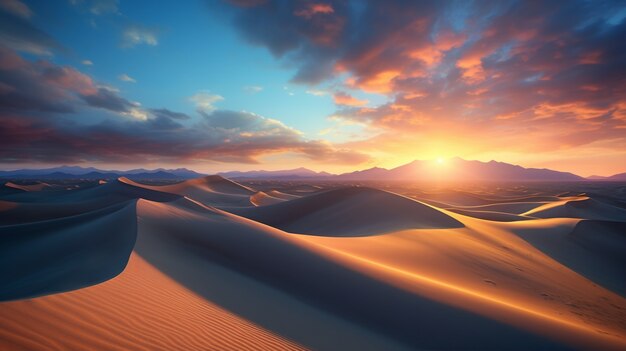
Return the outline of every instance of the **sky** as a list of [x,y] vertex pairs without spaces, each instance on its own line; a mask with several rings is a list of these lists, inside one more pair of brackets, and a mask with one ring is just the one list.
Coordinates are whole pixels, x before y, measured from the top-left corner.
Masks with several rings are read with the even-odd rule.
[[187,1],[93,0],[46,1],[0,0],[0,169],[10,169],[65,165],[93,166],[111,169],[187,167],[202,172],[237,170],[307,168],[338,173],[377,166],[391,168],[418,159],[443,159],[455,157],[484,161],[495,160],[531,167],[549,168],[583,175],[609,175],[626,171],[626,1],[535,1],[301,0],[191,0]]

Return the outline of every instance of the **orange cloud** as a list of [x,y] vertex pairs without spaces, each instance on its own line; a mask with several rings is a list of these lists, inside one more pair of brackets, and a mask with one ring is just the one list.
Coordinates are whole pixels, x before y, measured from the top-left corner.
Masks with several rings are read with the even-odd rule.
[[400,76],[401,72],[396,70],[389,70],[378,73],[371,77],[366,77],[360,80],[356,79],[348,79],[346,82],[349,86],[361,89],[367,92],[374,93],[381,93],[385,94],[393,91],[393,81],[396,77]]
[[312,4],[307,4],[306,8],[300,10],[294,11],[294,15],[308,19],[318,14],[329,14],[334,13],[334,9],[330,4],[318,3],[310,3]]
[[333,97],[335,104],[339,105],[354,106],[361,106],[366,104],[369,102],[366,100],[361,100],[354,97],[346,93],[342,92],[336,92]]
[[476,83],[481,81],[485,79],[485,74],[484,70],[482,66],[482,55],[479,53],[474,53],[476,54],[469,55],[458,60],[456,65],[462,70],[462,76],[470,83]]

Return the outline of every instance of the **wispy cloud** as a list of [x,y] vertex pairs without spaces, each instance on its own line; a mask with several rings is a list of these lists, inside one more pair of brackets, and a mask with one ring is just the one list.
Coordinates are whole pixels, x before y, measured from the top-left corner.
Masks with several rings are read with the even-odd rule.
[[130,48],[134,47],[138,45],[145,45],[154,46],[158,45],[157,31],[153,29],[137,26],[130,26],[123,31],[122,38],[122,47]]
[[328,91],[324,90],[310,89],[312,90],[307,90],[306,93],[311,95],[318,96],[323,96],[328,95],[331,93]]
[[90,60],[82,60],[81,63],[82,65],[91,66],[93,65],[93,62]]
[[136,83],[136,80],[128,75],[124,73],[125,74],[120,74],[118,77],[119,80],[125,82]]
[[118,13],[119,0],[91,0],[90,3],[89,10],[92,14],[96,15],[113,14]]
[[199,111],[209,112],[215,110],[214,104],[225,99],[222,96],[210,93],[206,91],[202,91],[195,94],[188,99],[192,102],[195,103],[196,107]]
[[23,18],[28,19],[34,14],[29,7],[21,1],[17,0],[0,0],[0,8],[15,15]]

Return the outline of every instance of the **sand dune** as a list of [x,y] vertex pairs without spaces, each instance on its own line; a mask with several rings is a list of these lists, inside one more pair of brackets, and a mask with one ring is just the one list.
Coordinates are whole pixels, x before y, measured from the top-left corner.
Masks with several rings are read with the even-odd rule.
[[11,182],[6,182],[3,186],[7,187],[20,190],[29,192],[34,191],[40,191],[51,188],[52,187],[48,184],[43,182],[38,182],[34,184],[18,184]]
[[[442,210],[391,192],[364,187],[310,187],[303,197],[287,194],[303,185],[288,184],[259,191],[217,176],[162,186],[140,184],[124,179],[83,189],[0,194],[0,265],[14,269],[0,271],[0,300],[11,300],[0,303],[0,348],[13,350],[76,349],[146,350],[268,349],[373,350],[439,349],[626,349],[626,303],[624,285],[625,218],[621,208],[590,197],[558,198],[525,188],[511,189],[502,197],[486,188],[473,194],[467,191],[436,192],[438,197],[457,204]],[[415,197],[425,196],[429,191],[408,189]]]
[[474,206],[462,206],[444,207],[447,208],[451,208],[470,211],[485,211],[507,213],[516,215],[520,215],[528,212],[536,208],[544,205],[550,202],[543,202],[531,201],[529,202],[508,202]]
[[569,199],[548,203],[544,205],[523,213],[525,215],[542,218],[574,218],[604,220],[622,220],[626,218],[626,210],[602,202],[588,197],[581,196],[575,199]]
[[[593,281],[626,297],[626,247],[626,222],[618,222],[591,220],[585,220],[581,221],[571,220],[565,222],[561,220],[548,219],[544,221],[537,221],[535,225],[512,225],[511,230],[516,233],[542,251],[561,263]],[[545,227],[553,228],[551,233],[546,233]],[[554,221],[560,221],[558,225]]]
[[289,194],[276,190],[271,190],[266,192],[269,195],[273,197],[285,200],[291,200],[299,198],[301,196]]
[[224,350],[296,350],[302,347],[248,321],[193,293],[162,273],[137,255],[133,253],[127,267],[121,275],[103,284],[67,293],[48,296],[37,299],[5,303],[0,310],[0,346],[6,350]]
[[484,219],[492,221],[502,222],[521,221],[525,220],[532,219],[532,217],[518,215],[506,212],[488,211],[482,210],[478,210],[462,208],[448,208],[449,211],[468,216],[476,218]]
[[272,196],[267,193],[260,191],[249,197],[251,198],[250,199],[251,203],[255,205],[256,206],[262,206],[274,204],[286,201],[285,199]]
[[429,206],[402,196],[380,190],[363,187],[351,187],[332,190],[278,204],[251,209],[238,209],[233,212],[262,223],[291,232],[318,235],[347,236],[373,235],[397,230],[413,228],[439,228],[462,227],[461,223]]
[[132,186],[118,181],[71,191],[57,191],[51,195],[39,193],[24,193],[13,196],[4,196],[12,201],[0,201],[0,225],[17,224],[56,219],[83,214],[117,204],[140,198],[158,201],[170,201],[180,198],[180,196]]
[[[191,248],[203,257],[207,256],[275,286],[352,321],[396,338],[413,347],[431,348],[435,346],[454,349],[482,341],[483,347],[497,347],[507,340],[515,340],[517,345],[509,348],[525,349],[548,344],[556,347],[552,342],[510,325],[522,324],[538,333],[561,338],[574,330],[583,332],[577,342],[599,343],[606,347],[621,345],[618,340],[589,328],[574,314],[559,318],[544,317],[543,313],[555,310],[569,313],[566,303],[591,293],[592,284],[548,258],[533,263],[515,255],[515,244],[525,251],[533,248],[511,235],[495,244],[486,239],[477,244],[476,239],[468,229],[448,229],[449,241],[429,234],[427,230],[401,232],[397,234],[358,238],[331,238],[290,234],[212,209],[201,215],[200,209],[193,211],[177,206],[141,202],[139,211],[149,232],[156,233],[169,241],[168,248],[175,244]],[[600,289],[594,292],[605,296],[607,301],[598,303],[597,311],[583,309],[584,317],[600,319],[603,332],[616,333],[610,328],[606,328],[603,323],[621,315],[611,309],[610,303],[624,304],[621,299],[608,291]],[[554,298],[550,300],[524,286],[530,282],[545,284],[546,274],[554,281],[544,287]],[[504,272],[500,255],[512,251],[507,259],[513,263]],[[482,248],[479,262],[487,262],[486,266],[476,265],[474,251]],[[210,220],[213,230],[207,233],[201,223]],[[188,286],[196,286],[197,278],[187,279]],[[560,286],[564,281],[574,286],[565,290]],[[498,289],[484,280],[497,281]],[[385,305],[375,303],[385,295]],[[486,318],[464,311],[466,309],[490,318]],[[501,248],[502,243],[510,244],[514,248]],[[440,276],[442,281],[432,280],[427,277]],[[437,314],[441,319],[423,318]],[[416,261],[415,252],[421,252],[421,257]],[[537,277],[537,271],[550,270]],[[528,272],[516,270],[514,264]],[[494,323],[492,319],[501,319],[502,323]],[[449,337],[450,332],[456,336],[452,341]],[[449,308],[449,303],[461,309]]]
[[240,184],[217,175],[214,175],[186,181],[170,185],[164,185],[158,186],[141,184],[123,177],[119,180],[126,184],[145,189],[189,197],[208,205],[220,207],[242,207],[253,206],[250,197],[254,195],[256,191]]
[[99,283],[115,276],[123,270],[135,242],[136,227],[135,222],[135,201],[131,201],[84,214],[59,219],[7,226],[0,226],[0,266],[10,268],[0,271],[0,280],[2,284],[0,291],[0,301],[41,295],[75,289]]

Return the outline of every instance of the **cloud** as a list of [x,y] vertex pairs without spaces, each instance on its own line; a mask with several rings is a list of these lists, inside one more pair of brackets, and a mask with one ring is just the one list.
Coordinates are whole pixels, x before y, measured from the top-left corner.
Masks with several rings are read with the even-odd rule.
[[352,106],[361,106],[366,104],[369,102],[366,100],[360,100],[344,92],[338,92],[333,95],[333,97],[335,104],[339,105]]
[[306,93],[311,95],[318,96],[322,96],[329,95],[329,92],[325,90],[311,89],[309,90],[307,90]]
[[1,106],[0,111],[11,112],[35,111],[45,113],[74,113],[85,105],[109,111],[127,117],[139,119],[147,119],[146,112],[140,108],[140,104],[123,98],[116,89],[95,83],[91,77],[71,67],[65,66],[59,66],[47,61],[37,61],[33,62],[25,60],[16,53],[8,49],[0,48],[0,98]]
[[164,108],[160,108],[162,109],[150,109],[149,112],[155,116],[158,117],[169,119],[180,120],[189,120],[191,117],[186,114],[172,111],[169,110]]
[[[0,152],[0,163],[54,162],[135,162],[139,158],[148,162],[233,162],[256,163],[260,157],[273,154],[289,153],[310,159],[341,163],[358,163],[368,158],[363,154],[335,146],[323,141],[306,139],[302,133],[276,120],[248,112],[221,110],[215,110],[214,104],[224,98],[207,92],[200,92],[189,99],[197,104],[198,116],[194,117],[164,108],[147,108],[120,95],[116,89],[95,83],[91,77],[70,67],[56,65],[46,61],[27,61],[10,49],[0,48],[0,119],[0,139],[4,140]],[[110,112],[94,119],[86,117],[98,110]]]
[[65,52],[65,48],[49,35],[32,25],[28,20],[30,15],[26,16],[27,13],[32,13],[19,6],[22,2],[14,1],[3,1],[0,10],[0,46],[4,46],[17,51],[38,55],[52,55],[54,51]]
[[309,3],[305,4],[304,8],[294,11],[294,15],[308,19],[311,19],[314,15],[330,14],[334,13],[334,9],[330,4],[320,3]]
[[151,46],[155,46],[158,45],[157,31],[153,29],[148,28],[135,25],[127,28],[123,31],[122,36],[122,47],[131,48],[143,44]]
[[136,80],[133,78],[124,73],[118,76],[118,79],[124,82],[127,82],[136,83]]
[[82,59],[81,64],[88,66],[92,66],[93,64],[94,63],[90,60],[83,60]]
[[255,94],[261,92],[263,89],[263,87],[259,86],[246,86],[245,85],[244,90],[252,94]]
[[189,98],[189,100],[196,104],[196,108],[200,111],[206,112],[211,111],[215,109],[214,104],[225,99],[222,96],[209,93],[210,92],[199,92]]
[[134,103],[120,96],[115,92],[105,88],[98,88],[95,92],[86,94],[81,94],[80,97],[91,106],[100,108],[114,112],[131,114],[134,108],[138,107],[137,103]]
[[92,14],[96,15],[113,14],[118,13],[119,0],[92,0],[90,3],[89,10]]
[[33,14],[31,10],[27,5],[22,2],[18,0],[0,0],[0,8],[17,16],[21,17],[25,19],[29,19]]
[[22,116],[5,116],[0,127],[0,136],[3,140],[3,146],[0,150],[0,163],[25,162],[45,162],[49,163],[80,162],[136,163],[138,158],[148,162],[166,162],[189,163],[216,162],[257,163],[260,156],[283,153],[296,153],[313,160],[322,160],[329,163],[350,164],[360,163],[368,159],[367,155],[336,147],[324,141],[305,140],[299,132],[277,121],[250,113],[219,110],[204,114],[200,121],[190,126],[183,126],[178,118],[170,118],[180,114],[161,111],[155,113],[152,109],[147,119],[111,120],[89,125],[79,124],[63,118],[48,120],[35,119]]
[[89,12],[90,14],[98,16],[100,15],[115,14],[119,14],[119,0],[69,0],[70,4],[77,6]]
[[164,108],[148,108],[121,95],[118,89],[95,82],[93,78],[73,67],[58,65],[47,60],[26,60],[14,49],[0,45],[0,139],[4,140],[0,152],[0,163],[26,163],[30,162],[61,163],[103,162],[136,163],[138,158],[147,162],[234,162],[257,163],[262,156],[277,154],[294,154],[308,159],[341,164],[359,163],[369,158],[365,155],[319,140],[309,140],[300,132],[276,120],[251,113],[215,109],[215,104],[224,98],[218,95],[202,91],[189,98],[196,104],[198,114],[194,117]]
[[74,104],[79,94],[91,94],[96,92],[96,88],[91,78],[69,67],[57,66],[45,61],[30,62],[23,59],[12,50],[0,47],[0,86],[0,99],[2,110],[28,110],[46,112],[71,112],[76,110]]

